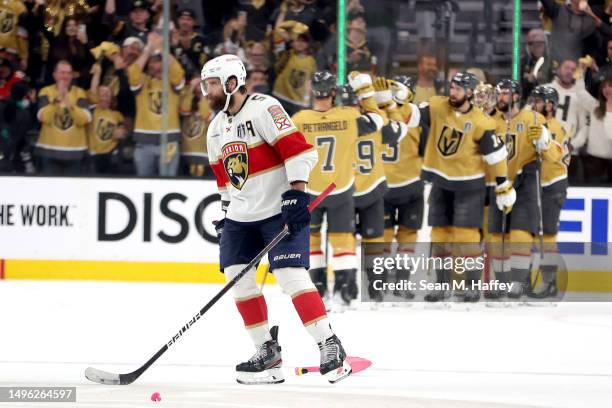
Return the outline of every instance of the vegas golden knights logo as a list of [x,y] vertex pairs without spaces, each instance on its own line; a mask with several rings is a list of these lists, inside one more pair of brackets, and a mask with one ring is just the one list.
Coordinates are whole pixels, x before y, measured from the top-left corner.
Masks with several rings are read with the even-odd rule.
[[440,153],[444,156],[449,156],[454,155],[458,151],[460,146],[463,139],[464,133],[457,130],[451,127],[445,125],[442,130],[438,140],[437,146]]
[[222,147],[222,151],[223,163],[230,182],[236,189],[241,189],[248,178],[249,173],[247,144],[244,142],[231,142]]
[[187,139],[194,139],[202,134],[203,126],[203,120],[197,115],[192,115],[187,118],[185,126],[184,133],[183,133]]
[[1,13],[0,11],[0,32],[4,34],[13,31],[14,25],[14,14],[10,12],[6,11],[2,11]]
[[73,126],[73,119],[69,112],[68,108],[64,108],[57,111],[54,117],[54,123],[57,128],[63,131],[67,130]]
[[515,157],[516,153],[516,138],[517,138],[516,134],[507,134],[506,137],[506,147],[508,154],[508,160],[511,160]]
[[96,134],[99,140],[103,141],[107,141],[111,139],[116,126],[115,124],[109,121],[104,118],[100,118],[96,125]]
[[158,115],[161,115],[162,111],[162,92],[157,90],[155,91],[151,91],[150,90],[148,99],[149,103],[149,107],[150,111]]
[[305,83],[306,79],[306,72],[305,72],[301,70],[292,70],[290,74],[289,81],[289,82],[292,87],[297,89],[303,87]]

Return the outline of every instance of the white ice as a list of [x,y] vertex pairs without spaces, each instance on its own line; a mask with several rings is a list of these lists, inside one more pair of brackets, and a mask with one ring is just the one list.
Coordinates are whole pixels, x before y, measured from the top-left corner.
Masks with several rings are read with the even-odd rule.
[[[371,358],[374,366],[335,385],[327,384],[319,374],[293,375],[295,366],[318,365],[318,349],[301,325],[291,303],[276,286],[266,286],[270,322],[279,325],[287,383],[273,386],[241,386],[234,381],[234,364],[249,357],[254,351],[230,296],[226,296],[131,386],[103,386],[85,380],[83,372],[89,365],[112,372],[130,372],[140,366],[219,290],[219,285],[45,281],[0,281],[0,386],[77,386],[77,404],[48,404],[52,407],[218,407],[436,407],[504,408],[515,407],[612,407],[612,303],[564,303],[554,307],[517,307],[509,309],[492,309],[477,305],[468,310],[459,304],[448,310],[426,310],[422,304],[329,315],[349,355]],[[161,394],[162,402],[150,402],[150,395],[157,390]],[[37,406],[41,404],[0,404],[12,407]]]

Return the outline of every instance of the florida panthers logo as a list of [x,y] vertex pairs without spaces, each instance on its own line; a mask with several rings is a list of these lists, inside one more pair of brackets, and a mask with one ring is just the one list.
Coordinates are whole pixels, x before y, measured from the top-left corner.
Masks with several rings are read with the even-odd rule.
[[96,124],[96,135],[100,141],[107,141],[111,139],[116,126],[115,124],[103,118],[99,118],[98,122]]
[[14,25],[14,14],[8,11],[4,11],[0,12],[0,32],[3,34],[9,33],[9,32],[13,31]]
[[73,119],[69,112],[68,108],[58,109],[54,116],[54,123],[56,127],[62,131],[66,131],[73,126]]
[[148,100],[149,102],[149,110],[157,115],[161,115],[162,111],[162,92],[160,91],[150,91]]
[[222,147],[222,151],[223,163],[230,182],[236,189],[241,189],[248,178],[249,172],[247,143],[243,142],[231,142]]
[[463,139],[464,133],[457,130],[453,128],[448,126],[444,126],[439,137],[437,145],[439,152],[445,157],[454,155],[458,151],[460,146]]

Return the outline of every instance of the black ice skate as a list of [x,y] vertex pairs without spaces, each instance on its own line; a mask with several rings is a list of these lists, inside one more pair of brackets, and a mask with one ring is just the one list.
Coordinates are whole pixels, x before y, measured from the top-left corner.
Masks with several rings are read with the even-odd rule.
[[528,294],[528,297],[536,299],[555,298],[558,292],[557,290],[556,281],[551,281],[553,282],[542,283],[538,291],[535,291]]
[[452,294],[448,291],[444,290],[439,289],[441,290],[433,290],[427,294],[425,295],[424,300],[427,302],[439,302],[450,299],[451,295]]
[[241,384],[274,384],[284,382],[284,377],[281,368],[282,363],[281,348],[278,343],[278,326],[273,326],[270,331],[272,340],[257,346],[257,351],[248,361],[241,363],[236,366],[237,378],[237,382]]
[[332,384],[337,382],[347,377],[352,372],[352,368],[346,360],[346,353],[340,341],[336,335],[333,336],[318,344],[320,352],[320,372]]
[[470,302],[474,303],[479,301],[480,299],[480,291],[476,289],[467,289],[464,294],[464,299],[463,297],[464,302]]

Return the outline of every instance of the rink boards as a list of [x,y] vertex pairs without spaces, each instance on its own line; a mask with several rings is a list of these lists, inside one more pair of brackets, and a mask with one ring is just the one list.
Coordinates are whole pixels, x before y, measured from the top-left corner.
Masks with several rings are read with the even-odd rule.
[[[78,279],[222,283],[224,279],[218,270],[218,250],[212,221],[222,217],[215,181],[143,179],[26,177],[1,177],[0,220],[0,279]],[[612,251],[608,244],[611,229],[610,204],[612,188],[569,188],[568,198],[562,212],[559,238],[569,272],[569,291],[612,292]],[[427,241],[428,231],[425,227],[418,236]],[[266,269],[260,265],[260,278]]]

